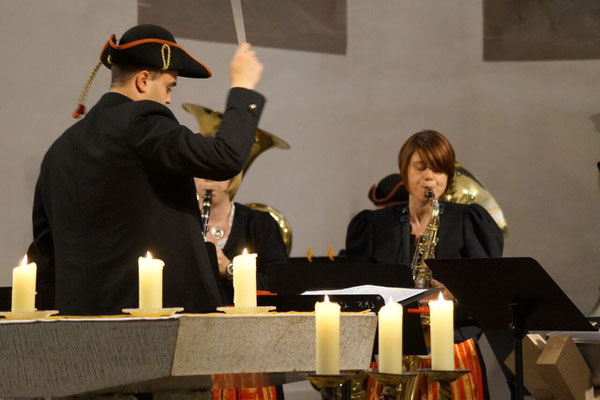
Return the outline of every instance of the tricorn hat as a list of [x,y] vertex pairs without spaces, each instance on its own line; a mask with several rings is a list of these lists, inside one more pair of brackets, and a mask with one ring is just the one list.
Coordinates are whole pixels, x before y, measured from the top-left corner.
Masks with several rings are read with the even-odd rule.
[[150,24],[143,24],[134,27],[125,32],[117,45],[115,34],[111,35],[101,51],[100,61],[95,67],[89,77],[80,95],[77,107],[72,116],[77,118],[85,113],[85,99],[90,85],[100,65],[103,64],[110,69],[114,65],[132,66],[152,69],[177,71],[179,76],[194,78],[209,78],[212,74],[208,68],[189,54],[183,47],[176,43],[174,36],[167,30],[159,26]]
[[368,194],[368,198],[377,206],[385,206],[385,205],[408,201],[408,194],[403,181],[401,175],[396,173],[387,176],[381,180],[378,184],[371,187]]
[[124,33],[117,45],[114,33],[108,40],[101,53],[100,59],[103,64],[110,69],[113,64],[122,65],[144,67],[155,69],[177,71],[179,76],[194,78],[207,78],[211,76],[210,70],[204,65],[189,54],[183,47],[176,43],[174,36],[167,30],[157,25],[146,24],[133,27]]

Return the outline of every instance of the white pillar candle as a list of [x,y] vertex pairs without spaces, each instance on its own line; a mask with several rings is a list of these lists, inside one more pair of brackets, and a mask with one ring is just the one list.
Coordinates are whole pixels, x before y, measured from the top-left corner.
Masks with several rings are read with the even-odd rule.
[[159,259],[153,259],[149,251],[145,257],[139,257],[138,261],[139,271],[139,308],[143,310],[157,310],[162,308],[163,280],[163,273],[164,262]]
[[400,374],[403,372],[402,367],[402,352],[403,306],[390,300],[387,305],[381,307],[378,315],[379,355],[379,372],[391,374]]
[[438,300],[429,301],[431,330],[431,348],[432,370],[455,370],[454,346],[453,302],[445,300],[440,292]]
[[330,302],[328,296],[325,296],[324,302],[317,302],[315,306],[316,322],[315,320],[316,336],[316,375],[338,375],[340,371],[340,304]]
[[247,307],[251,308],[257,306],[256,281],[256,260],[257,254],[249,254],[245,248],[242,254],[234,257],[233,260],[233,275],[234,303],[235,307]]
[[22,261],[21,265],[14,268],[13,270],[12,293],[12,301],[11,312],[28,312],[35,311],[36,280],[37,266],[35,263],[27,263],[27,256],[25,256]]

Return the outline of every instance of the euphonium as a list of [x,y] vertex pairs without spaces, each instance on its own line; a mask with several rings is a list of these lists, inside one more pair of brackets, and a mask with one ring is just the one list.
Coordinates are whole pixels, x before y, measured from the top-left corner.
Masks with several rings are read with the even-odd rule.
[[439,227],[439,203],[431,189],[427,189],[425,196],[432,208],[432,213],[431,218],[424,232],[418,236],[411,266],[415,288],[427,288],[431,287],[432,274],[430,269],[425,263],[426,259],[435,258],[435,248],[438,241],[437,234]]
[[209,227],[209,223],[212,201],[212,190],[209,189],[205,191],[203,198],[203,203],[201,215],[201,219],[203,228],[203,235],[206,242]]

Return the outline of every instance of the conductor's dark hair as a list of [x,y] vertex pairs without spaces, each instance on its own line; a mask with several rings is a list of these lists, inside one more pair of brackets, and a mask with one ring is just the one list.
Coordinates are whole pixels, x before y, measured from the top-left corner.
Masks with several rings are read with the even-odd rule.
[[118,87],[122,86],[135,76],[139,72],[145,70],[149,72],[152,80],[156,79],[163,71],[156,69],[125,65],[111,65],[111,87]]

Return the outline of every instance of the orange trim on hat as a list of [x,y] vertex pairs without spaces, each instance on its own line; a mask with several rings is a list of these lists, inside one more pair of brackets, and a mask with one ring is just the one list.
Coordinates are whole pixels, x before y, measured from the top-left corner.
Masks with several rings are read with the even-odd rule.
[[176,47],[182,51],[188,56],[196,62],[204,67],[211,76],[213,74],[208,67],[191,55],[181,46],[177,43],[161,39],[151,38],[138,40],[121,45],[116,45],[116,38],[115,34],[112,34],[109,39],[103,47],[100,56],[101,58],[106,48],[109,44],[113,49],[118,50],[125,50],[135,46],[147,43],[151,43],[166,44],[170,46]]
[[371,186],[371,193],[372,201],[379,204],[380,203],[384,203],[390,200],[394,195],[400,187],[404,186],[404,182],[400,181],[390,192],[388,195],[382,198],[378,199],[376,196],[376,185]]

